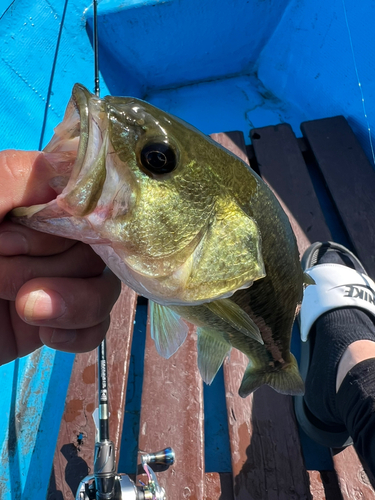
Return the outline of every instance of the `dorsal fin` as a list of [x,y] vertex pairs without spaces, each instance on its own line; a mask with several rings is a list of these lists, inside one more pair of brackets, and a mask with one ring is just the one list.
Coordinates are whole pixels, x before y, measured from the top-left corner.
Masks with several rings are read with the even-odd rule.
[[197,342],[198,354],[198,366],[202,378],[205,383],[211,384],[216,374],[220,368],[225,358],[231,352],[231,345],[223,339],[221,335],[213,328],[202,327],[197,329],[197,334],[198,338]]

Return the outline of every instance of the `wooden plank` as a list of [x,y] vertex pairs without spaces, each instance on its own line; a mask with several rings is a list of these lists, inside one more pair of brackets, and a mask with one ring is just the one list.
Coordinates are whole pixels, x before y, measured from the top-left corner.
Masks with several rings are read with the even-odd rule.
[[337,472],[339,484],[342,494],[343,500],[351,500],[356,499],[367,500],[371,500],[375,499],[375,492],[367,475],[361,463],[360,462],[353,446],[351,446],[343,450],[333,450],[333,457],[335,468]]
[[[86,475],[92,473],[96,430],[92,416],[94,410],[98,405],[96,376],[97,350],[76,355],[65,405],[65,411],[61,422],[59,435],[54,458],[52,476],[47,499],[56,499],[73,500],[80,481]],[[121,439],[125,402],[126,387],[136,303],[136,294],[124,285],[121,294],[111,313],[111,325],[107,334],[107,347],[110,400],[110,436],[115,445],[117,457]]]
[[205,500],[233,500],[233,490],[232,473],[206,473],[205,477],[206,481],[205,486]]
[[213,140],[217,142],[222,146],[237,156],[246,163],[249,164],[245,142],[244,137],[242,132],[238,131],[230,131],[232,132],[210,134],[210,136]]
[[309,471],[309,476],[310,488],[311,496],[313,500],[326,500],[326,496],[324,487],[322,479],[319,471]]
[[[290,206],[296,211],[291,215],[298,213],[299,207],[304,207],[305,212],[309,212],[314,215],[314,224],[317,230],[308,232],[314,235],[315,240],[322,241],[331,239],[330,233],[327,227],[316,196],[310,196],[300,188],[306,181],[306,167],[289,170],[289,174],[280,179],[280,167],[277,160],[279,154],[277,149],[274,154],[276,162],[259,165],[262,177],[276,187],[276,194],[283,202],[289,217]],[[342,497],[346,499],[357,497],[351,495],[352,491],[360,492],[364,496],[369,494],[366,487],[356,478],[363,477],[364,471],[352,448],[349,448],[334,456],[334,464],[339,480]],[[335,159],[336,153],[340,158],[342,153],[336,150],[343,145],[335,141],[333,150],[329,152],[330,161],[324,165],[328,170],[332,164],[339,164]],[[319,134],[313,123],[320,123],[322,119],[315,122],[309,122],[308,131],[306,138],[310,144],[310,129],[314,130],[314,154],[320,149],[316,138]],[[300,227],[302,233],[308,234],[306,225],[310,223],[308,218],[304,218]],[[305,246],[305,239],[301,242],[301,233],[297,231],[296,235],[300,250]],[[266,129],[259,129],[260,138],[265,137]],[[259,142],[254,143],[254,152],[258,155]],[[348,467],[357,472],[349,476],[346,472]],[[273,127],[266,127],[269,133],[266,137],[270,138]],[[264,143],[264,149],[271,149],[269,144]],[[291,175],[297,178],[292,183],[289,179]],[[351,228],[352,222],[347,216],[347,222]],[[324,152],[328,155],[328,148],[325,144]],[[322,140],[327,133],[326,129],[323,136],[319,136]],[[278,126],[275,132],[279,129],[286,127]],[[335,196],[340,199],[338,192]],[[358,199],[355,204],[358,208]],[[354,214],[358,209],[353,209]],[[349,496],[345,496],[349,490]],[[303,134],[307,132],[306,127]],[[283,167],[282,172],[286,173]],[[258,132],[253,130],[253,134]],[[282,152],[279,157],[283,157]],[[350,210],[346,210],[349,215]]]
[[335,471],[308,471],[309,475],[311,496],[313,500],[343,500],[343,498],[339,488],[337,477]]
[[310,499],[309,479],[305,469],[300,449],[299,438],[293,413],[291,398],[279,394],[268,387],[263,387],[259,389],[252,395],[245,399],[240,398],[237,393],[243,371],[247,364],[247,358],[239,351],[233,350],[230,361],[225,361],[224,372],[227,395],[227,402],[234,486],[234,499],[239,500],[265,500],[272,499],[285,500]]
[[145,362],[140,425],[139,449],[148,452],[155,452],[170,445],[175,450],[176,462],[168,470],[158,474],[158,479],[167,492],[168,498],[179,499],[204,500],[205,496],[204,434],[203,421],[203,387],[201,378],[197,368],[197,352],[195,328],[190,327],[186,341],[180,349],[170,359],[166,360],[159,356],[150,335],[150,325],[148,321],[145,355]]
[[306,122],[301,125],[302,132],[314,155],[351,240],[358,256],[371,276],[375,278],[375,254],[372,250],[375,246],[375,212],[374,207],[375,173],[351,128],[343,116],[336,117]]
[[[246,399],[240,398],[237,393],[248,361],[242,353],[234,350],[229,361],[224,362],[224,371],[232,462],[234,490],[234,499],[239,500],[246,499],[263,500],[276,498],[281,499],[295,499],[310,498],[309,483],[300,448],[298,432],[293,414],[291,398],[278,394],[267,387],[263,387]],[[246,149],[242,133],[235,132],[224,134],[214,134],[213,138],[236,155],[246,160]]]
[[263,179],[272,189],[289,218],[294,232],[297,238],[300,254],[314,241],[324,241],[329,239],[330,235],[310,178],[299,144],[289,124],[281,124],[276,126],[271,126],[251,130],[251,137],[260,173]]
[[[331,118],[302,123],[301,129],[315,157],[318,167],[321,171],[353,245],[357,254],[367,269],[369,273],[375,276],[375,257],[373,251],[373,245],[375,241],[375,222],[372,198],[375,187],[375,173],[367,159],[359,143],[344,117],[339,116]],[[353,446],[339,452],[334,451],[333,456],[334,463],[343,497],[345,500],[354,498],[375,499],[375,493],[365,472],[353,448]]]

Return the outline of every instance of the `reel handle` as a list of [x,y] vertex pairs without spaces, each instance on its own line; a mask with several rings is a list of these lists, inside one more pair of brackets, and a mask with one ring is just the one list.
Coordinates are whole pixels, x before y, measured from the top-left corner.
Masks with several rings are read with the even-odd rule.
[[147,454],[143,454],[141,458],[142,464],[153,464],[164,465],[169,466],[173,464],[175,460],[175,452],[170,446],[164,449],[154,453]]

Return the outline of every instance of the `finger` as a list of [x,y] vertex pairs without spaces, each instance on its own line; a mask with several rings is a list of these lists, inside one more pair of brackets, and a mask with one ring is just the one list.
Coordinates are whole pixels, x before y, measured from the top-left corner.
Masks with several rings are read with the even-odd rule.
[[50,164],[45,158],[43,153],[36,151],[25,151],[7,150],[0,152],[0,221],[11,210],[15,207],[46,203],[56,197],[55,191],[49,186],[49,182],[56,174]]
[[76,241],[36,231],[30,228],[13,223],[9,221],[3,221],[0,225],[0,255],[5,256],[25,255],[38,256],[54,255],[65,251],[74,245]]
[[94,326],[102,322],[109,314],[120,293],[121,285],[118,278],[107,268],[103,274],[97,277],[86,279],[58,278],[40,278],[27,282],[19,291],[16,301],[16,308],[21,319],[27,323],[37,325],[63,329],[80,329]]
[[40,338],[42,343],[54,349],[67,352],[77,353],[90,351],[96,348],[104,338],[110,323],[110,318],[109,316],[102,322],[90,328],[74,329],[64,329],[45,327],[40,327],[39,332]]
[[[0,300],[0,311],[1,325],[0,329],[1,333],[0,365],[4,364],[11,361],[17,357],[17,345],[15,337],[13,332],[13,328],[11,319],[10,315],[9,302],[4,300]],[[26,326],[30,327],[29,325]]]
[[38,257],[19,256],[13,257],[0,257],[0,298],[8,300],[15,300],[18,291],[26,282],[39,277],[49,277],[53,276],[60,277],[87,278],[99,275],[105,267],[105,265],[98,255],[87,245],[81,243],[77,243],[66,252],[54,256]]

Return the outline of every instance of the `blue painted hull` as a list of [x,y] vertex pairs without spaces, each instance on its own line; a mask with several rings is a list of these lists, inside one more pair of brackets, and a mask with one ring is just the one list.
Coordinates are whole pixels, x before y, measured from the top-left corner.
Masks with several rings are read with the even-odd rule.
[[[288,121],[298,135],[301,121],[342,114],[347,118],[373,164],[372,125],[375,118],[375,45],[374,40],[375,2],[348,0],[206,0],[124,1],[102,0],[99,7],[101,94],[130,95],[145,99],[193,124],[207,134],[230,130],[242,130],[249,144],[249,129]],[[2,0],[0,7],[0,93],[1,148],[37,149],[48,142],[54,128],[61,120],[74,83],[79,82],[93,89],[93,58],[90,40],[92,12],[82,0],[68,3],[64,1]],[[0,497],[5,500],[20,498],[41,499],[45,497],[73,356],[43,349],[38,353],[0,368],[2,380],[0,438],[2,457],[0,468]]]

